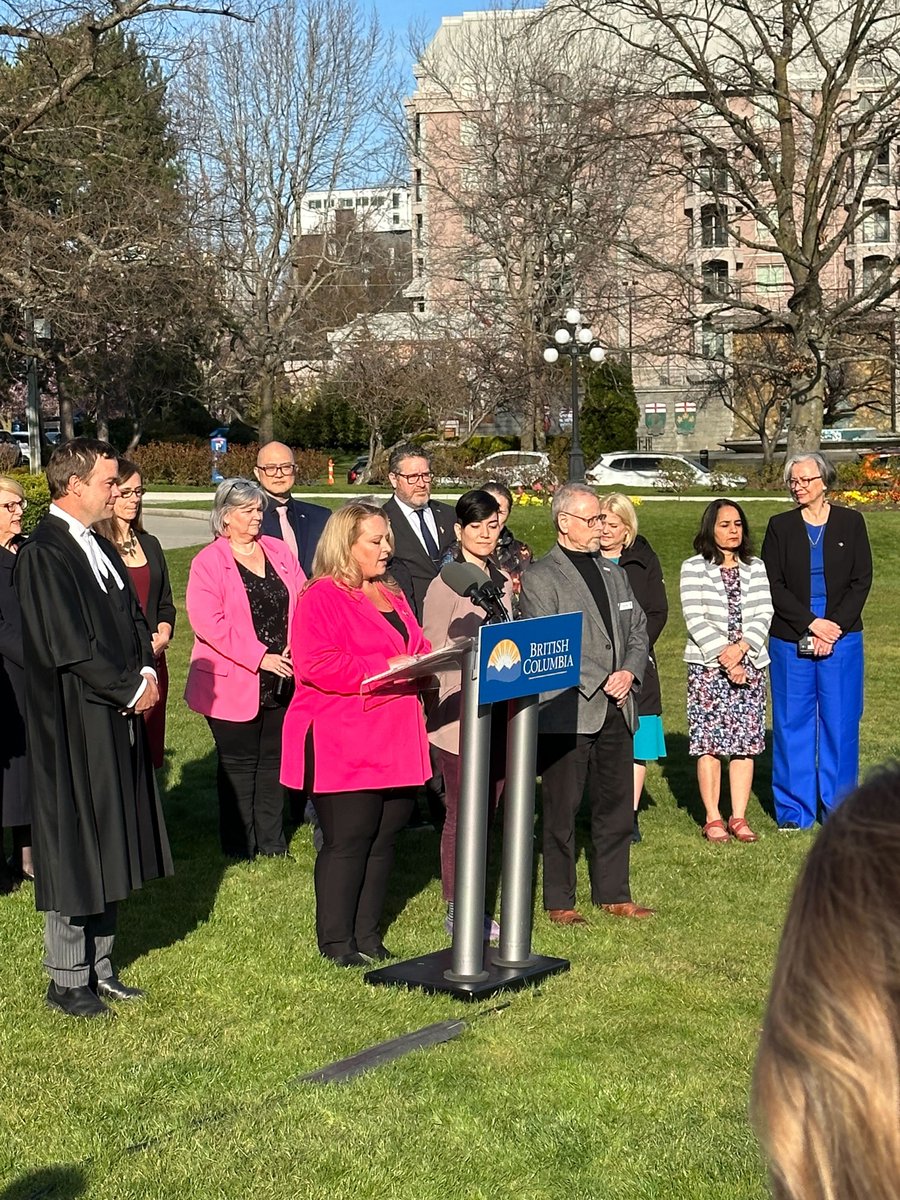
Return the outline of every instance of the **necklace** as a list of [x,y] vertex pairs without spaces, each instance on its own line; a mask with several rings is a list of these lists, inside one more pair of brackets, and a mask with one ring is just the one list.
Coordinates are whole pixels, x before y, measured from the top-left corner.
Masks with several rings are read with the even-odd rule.
[[121,541],[116,543],[117,548],[123,557],[129,557],[136,554],[138,545],[136,535],[132,529],[128,536]]
[[809,540],[810,546],[814,548],[818,546],[822,538],[827,522],[817,527],[819,531],[817,536],[813,538],[810,532],[810,523],[806,522],[807,534]]
[[232,551],[246,557],[250,557],[255,553],[258,543],[253,542],[249,550],[243,550],[237,543],[232,542],[231,545]]

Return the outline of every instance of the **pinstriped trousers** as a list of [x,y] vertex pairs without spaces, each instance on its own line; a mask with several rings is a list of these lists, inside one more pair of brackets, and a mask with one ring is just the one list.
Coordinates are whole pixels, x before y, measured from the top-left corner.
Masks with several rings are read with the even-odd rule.
[[45,913],[44,941],[45,945],[44,967],[57,985],[61,987],[89,986],[97,980],[111,977],[114,973],[110,959],[114,942],[117,912],[117,903],[110,903],[102,913],[85,916],[67,916],[52,910]]

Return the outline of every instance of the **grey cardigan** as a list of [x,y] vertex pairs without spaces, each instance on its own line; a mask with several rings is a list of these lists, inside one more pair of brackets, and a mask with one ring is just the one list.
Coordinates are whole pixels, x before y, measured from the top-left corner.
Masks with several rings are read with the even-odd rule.
[[521,617],[532,617],[579,611],[583,613],[581,677],[580,687],[545,693],[541,695],[540,732],[546,734],[589,734],[598,732],[605,720],[609,702],[601,687],[613,669],[630,671],[635,678],[622,712],[628,727],[634,733],[638,723],[636,698],[639,693],[649,653],[645,614],[635,599],[626,574],[618,565],[599,557],[595,560],[609,597],[613,638],[611,642],[590,590],[576,567],[558,545],[523,573],[521,584]]
[[[728,646],[728,603],[720,565],[708,561],[698,554],[682,563],[680,582],[681,601],[688,637],[683,657],[684,662],[711,667],[717,664],[718,655]],[[751,647],[747,658],[757,669],[769,664],[767,643],[773,608],[765,565],[760,558],[752,558],[749,564],[739,563],[741,602],[742,638]]]

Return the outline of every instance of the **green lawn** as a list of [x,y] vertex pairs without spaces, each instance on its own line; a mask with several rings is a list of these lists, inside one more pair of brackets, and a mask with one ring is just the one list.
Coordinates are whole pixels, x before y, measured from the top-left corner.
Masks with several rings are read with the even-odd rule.
[[[658,909],[656,920],[637,923],[597,917],[589,929],[556,929],[537,911],[534,942],[538,951],[571,957],[572,969],[533,990],[477,1005],[364,985],[359,974],[323,963],[314,947],[311,841],[305,827],[292,838],[296,862],[226,866],[217,853],[212,749],[205,723],[185,710],[180,697],[191,636],[183,621],[173,649],[166,807],[178,874],[146,889],[123,907],[117,960],[126,981],[149,988],[150,998],[112,1023],[74,1023],[43,1008],[40,920],[26,891],[0,901],[4,1011],[0,1032],[0,1196],[5,1200],[29,1197],[176,1198],[471,1200],[763,1200],[765,1179],[746,1119],[748,1084],[762,1008],[783,913],[810,835],[778,836],[769,814],[768,762],[764,759],[749,816],[762,837],[756,846],[711,847],[699,838],[699,800],[685,749],[683,630],[677,603],[678,563],[687,555],[700,511],[696,505],[643,505],[642,528],[663,559],[674,611],[659,649],[670,758],[650,772],[643,842],[633,853],[633,895]],[[888,756],[898,745],[890,712],[900,656],[892,613],[900,607],[900,515],[869,515],[878,578],[866,612],[869,659],[862,753],[868,765]],[[443,945],[436,835],[404,834],[390,905],[389,945],[405,957]],[[436,1021],[461,1016],[472,1024],[456,1041],[402,1059],[341,1088],[295,1084],[295,1077],[372,1044]],[[546,509],[515,510],[512,527],[541,551],[550,543]],[[170,554],[177,590],[182,596],[191,550]],[[749,515],[758,542],[773,505],[753,505]],[[590,908],[583,864],[579,903]]]

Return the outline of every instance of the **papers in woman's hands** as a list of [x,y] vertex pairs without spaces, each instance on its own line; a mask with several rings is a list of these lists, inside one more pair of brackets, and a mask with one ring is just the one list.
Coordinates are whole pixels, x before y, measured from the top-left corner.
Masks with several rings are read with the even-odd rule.
[[367,693],[391,683],[417,679],[448,671],[460,670],[463,653],[471,646],[473,638],[460,638],[437,650],[415,656],[413,661],[404,665],[388,669],[364,680],[361,686],[362,693]]

